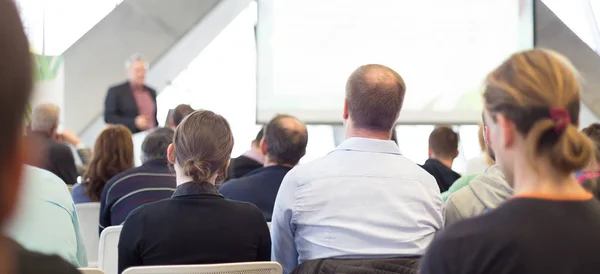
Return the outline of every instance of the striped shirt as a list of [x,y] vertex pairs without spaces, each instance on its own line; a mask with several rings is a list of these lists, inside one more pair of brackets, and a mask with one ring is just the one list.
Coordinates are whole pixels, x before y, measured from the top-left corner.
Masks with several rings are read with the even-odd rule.
[[170,170],[166,161],[160,160],[153,160],[145,163],[141,166],[121,173],[114,177],[106,183],[101,198],[101,204],[99,226],[100,234],[104,228],[110,226],[121,225],[125,220],[129,213],[141,205],[171,197],[176,187],[175,175]]

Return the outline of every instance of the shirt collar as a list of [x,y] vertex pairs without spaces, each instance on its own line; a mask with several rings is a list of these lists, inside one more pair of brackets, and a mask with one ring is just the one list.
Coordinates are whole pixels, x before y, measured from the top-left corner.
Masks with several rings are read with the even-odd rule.
[[214,196],[224,198],[217,190],[217,189],[213,184],[205,182],[200,183],[194,182],[188,182],[177,186],[176,190],[172,196],[172,198],[190,196],[206,195],[210,196]]
[[388,140],[381,140],[377,139],[363,138],[353,137],[345,140],[333,150],[335,151],[356,151],[378,153],[392,154],[401,155],[400,150],[398,146],[394,141]]
[[256,151],[251,149],[243,154],[245,156],[256,161],[257,162],[262,163],[260,164],[264,163],[264,155]]

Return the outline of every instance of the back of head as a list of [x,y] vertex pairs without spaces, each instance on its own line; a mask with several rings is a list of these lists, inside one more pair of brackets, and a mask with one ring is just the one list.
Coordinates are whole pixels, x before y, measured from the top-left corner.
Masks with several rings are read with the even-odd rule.
[[173,122],[175,127],[177,127],[186,116],[190,114],[194,111],[191,107],[190,105],[184,104],[180,104],[174,109],[173,116]]
[[233,136],[229,125],[226,119],[219,115],[211,111],[205,110],[200,110],[192,113],[186,117],[176,129],[173,137],[174,157],[169,160],[180,168],[175,171],[184,173],[182,175],[190,177],[196,182],[210,182],[217,177],[224,178],[225,173],[229,162],[233,146]]
[[437,126],[432,132],[429,137],[429,148],[434,155],[442,159],[454,159],[458,155],[458,151],[459,135],[455,132],[450,127],[446,126]]
[[167,150],[173,139],[174,132],[171,128],[163,127],[154,130],[147,135],[142,144],[142,155],[144,163],[149,161],[158,160],[167,161]]
[[106,182],[116,175],[126,170],[133,168],[134,164],[134,159],[132,133],[128,128],[122,125],[109,125],[100,133],[95,142],[93,153],[87,170],[83,177],[85,182],[85,186],[86,194],[94,201],[99,201],[103,189]]
[[260,129],[260,130],[255,137],[255,138],[252,142],[252,146],[258,147],[260,144],[263,138],[264,134],[264,127]]
[[592,167],[596,168],[600,167],[600,123],[593,123],[587,127],[582,130],[582,133],[589,137],[594,143],[595,145],[595,152],[596,152],[594,161],[591,164]]
[[0,180],[0,225],[14,206],[20,178],[20,170],[22,166],[22,148],[19,144],[23,128],[26,105],[31,94],[32,88],[33,65],[29,50],[29,45],[14,1],[0,1],[0,55],[2,62],[0,66],[0,121],[3,129],[0,135]]
[[51,104],[43,104],[35,107],[32,113],[31,118],[31,130],[34,131],[47,133],[51,134],[57,128],[59,121],[59,110],[58,106]]
[[577,77],[577,73],[567,59],[551,51],[540,49],[534,49],[513,55],[495,70],[488,75],[484,95],[486,111],[494,123],[498,120],[499,113],[514,124],[517,130],[525,139],[527,143],[527,157],[533,167],[538,167],[536,160],[540,157],[544,157],[550,160],[551,167],[560,173],[567,174],[585,167],[594,154],[593,143],[588,137],[578,131],[577,126],[579,121],[580,101],[580,87]]
[[355,128],[381,132],[390,132],[397,121],[404,99],[406,87],[404,81],[399,74],[387,67],[382,65],[371,64],[362,66],[356,69],[349,78],[346,85],[346,98],[349,118]]
[[266,149],[269,162],[284,165],[296,165],[305,154],[308,140],[308,133],[305,125],[294,117],[287,115],[279,115],[274,118],[265,126],[264,141],[266,145]]

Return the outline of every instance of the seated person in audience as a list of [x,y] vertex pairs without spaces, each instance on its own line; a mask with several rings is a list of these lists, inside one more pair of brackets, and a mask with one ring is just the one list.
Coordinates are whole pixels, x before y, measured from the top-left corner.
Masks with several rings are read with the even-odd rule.
[[100,202],[100,198],[106,183],[113,177],[122,172],[133,168],[133,148],[132,135],[128,128],[122,125],[108,125],[100,134],[97,138],[95,143],[91,161],[87,170],[82,179],[82,183],[75,185],[72,191],[72,196],[75,203],[79,203]]
[[68,189],[64,182],[51,172],[34,167],[25,165],[21,192],[14,217],[8,224],[6,234],[20,244],[26,249],[47,254],[56,254],[68,261],[76,267],[86,267],[88,262],[75,208]]
[[64,130],[58,134],[58,140],[63,143],[71,145],[77,149],[77,153],[81,161],[81,165],[76,165],[77,173],[79,176],[83,176],[91,159],[92,154],[91,149],[86,147],[81,141],[76,134],[69,130]]
[[181,122],[186,116],[190,114],[194,111],[191,107],[190,105],[184,104],[179,104],[173,111],[172,116],[169,122],[169,126],[174,130]]
[[173,138],[173,130],[170,128],[158,128],[149,133],[143,143],[141,148],[143,155],[142,157],[143,165],[123,172],[115,176],[107,182],[102,193],[101,200],[99,227],[101,233],[103,229],[109,226],[121,225],[132,210],[144,204],[164,199],[171,197],[176,187],[175,176],[171,171],[168,165],[167,156],[167,149]]
[[308,138],[308,134],[306,126],[294,117],[286,115],[278,115],[267,124],[264,129],[264,136],[263,141],[259,144],[265,157],[265,167],[253,171],[240,178],[231,180],[224,184],[218,191],[229,199],[251,203],[260,208],[266,221],[270,223],[275,199],[283,178],[300,160],[305,155]]
[[483,128],[483,124],[479,124],[478,135],[479,145],[481,150],[481,154],[467,161],[465,169],[465,175],[482,174],[492,165],[494,164],[490,158],[487,152],[487,148],[485,142],[485,138],[483,133],[484,129]]
[[31,132],[27,135],[31,142],[45,143],[44,152],[39,154],[45,156],[39,165],[32,163],[38,167],[49,171],[57,175],[61,180],[70,185],[77,183],[77,171],[72,151],[68,146],[58,141],[59,138],[57,132],[59,121],[59,108],[51,104],[43,104],[34,108],[31,118]]
[[600,203],[577,182],[573,172],[586,166],[594,155],[594,144],[589,138],[577,130],[580,108],[580,88],[575,71],[566,58],[541,48],[515,54],[488,75],[484,95],[484,113],[489,130],[490,144],[498,157],[497,162],[506,172],[508,180],[515,190],[515,196],[496,209],[481,216],[449,226],[432,242],[420,265],[422,274],[469,273],[503,274],[540,273],[548,274],[571,273],[585,274],[599,273],[600,233]]
[[[16,6],[14,1],[0,1],[0,57],[1,61],[0,66],[0,124],[2,124],[2,134],[0,134],[0,234],[0,273],[21,274],[55,273],[72,274],[79,274],[76,268],[57,255],[47,255],[27,250],[13,240],[5,236],[5,227],[16,207],[22,182],[22,173],[26,159],[28,150],[36,144],[27,144],[22,135],[24,131],[25,110],[33,88],[33,63],[27,38]],[[40,151],[30,151],[30,153],[40,154]]]
[[[485,153],[485,157],[477,157],[471,160],[467,165],[472,165],[469,169],[469,167],[466,168],[472,172],[478,172],[483,170],[480,174],[474,173],[468,173],[460,178],[452,184],[448,190],[442,193],[442,197],[445,203],[452,194],[458,191],[471,183],[472,180],[485,173],[491,165],[495,164],[494,157],[492,150],[487,146],[486,141],[484,135],[484,126],[482,123],[479,128],[479,138],[480,146]],[[503,178],[501,185],[506,188],[510,190],[510,188]],[[488,167],[484,167],[484,164],[480,161],[485,161],[485,165],[489,165]],[[502,198],[502,202],[507,198]],[[482,176],[481,178],[486,178],[486,176]],[[493,170],[490,174],[494,174]]]
[[[513,195],[513,189],[508,183],[504,171],[500,165],[496,164],[487,169],[485,173],[477,176],[470,181],[468,185],[458,190],[449,196],[444,207],[444,217],[446,226],[468,218],[480,215],[499,206]],[[489,136],[490,132],[487,126],[488,122],[483,116],[485,140],[488,154],[492,160],[497,161],[497,157],[494,152],[491,145]]]
[[595,197],[600,198],[600,123],[594,123],[582,130],[582,134],[583,133],[592,139],[595,144],[596,157],[592,159],[585,169],[578,176],[578,180],[582,185],[586,189],[592,193]]
[[263,138],[263,128],[258,133],[254,139],[251,144],[251,149],[240,156],[236,158],[231,160],[231,165],[228,170],[228,179],[233,179],[242,177],[252,171],[259,168],[263,167],[264,163],[264,157],[262,153],[262,149],[260,147],[260,143]]
[[391,139],[392,132],[400,113],[405,94],[405,82],[394,70],[381,65],[364,65],[355,70],[347,81],[343,115],[347,139],[326,156],[307,164],[297,166],[286,175],[278,192],[274,208],[271,229],[273,243],[272,258],[283,266],[285,273],[289,273],[299,264],[305,261],[326,258],[386,258],[416,256],[422,255],[436,233],[443,226],[442,211],[442,202],[439,189],[433,177],[413,162],[401,155],[399,148]]
[[270,240],[268,227],[260,210],[252,204],[225,199],[216,189],[215,182],[224,178],[233,146],[233,136],[228,122],[221,116],[210,111],[202,110],[188,115],[176,129],[172,143],[168,149],[168,158],[176,173],[177,189],[171,198],[143,205],[130,213],[123,226],[119,241],[118,254],[119,260],[118,264],[119,274],[129,267],[153,265],[206,264],[263,261],[270,261]]
[[431,174],[436,180],[440,190],[440,192],[445,192],[456,180],[460,178],[461,175],[451,169],[454,160],[459,154],[458,149],[459,137],[457,133],[447,126],[437,126],[429,136],[429,158],[421,167]]

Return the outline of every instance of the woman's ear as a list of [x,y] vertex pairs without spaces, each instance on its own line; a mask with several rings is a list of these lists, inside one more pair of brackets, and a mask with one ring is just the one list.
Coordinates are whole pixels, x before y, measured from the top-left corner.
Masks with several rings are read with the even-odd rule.
[[167,157],[170,164],[175,164],[175,157],[174,150],[174,146],[172,143],[168,146],[167,153]]

